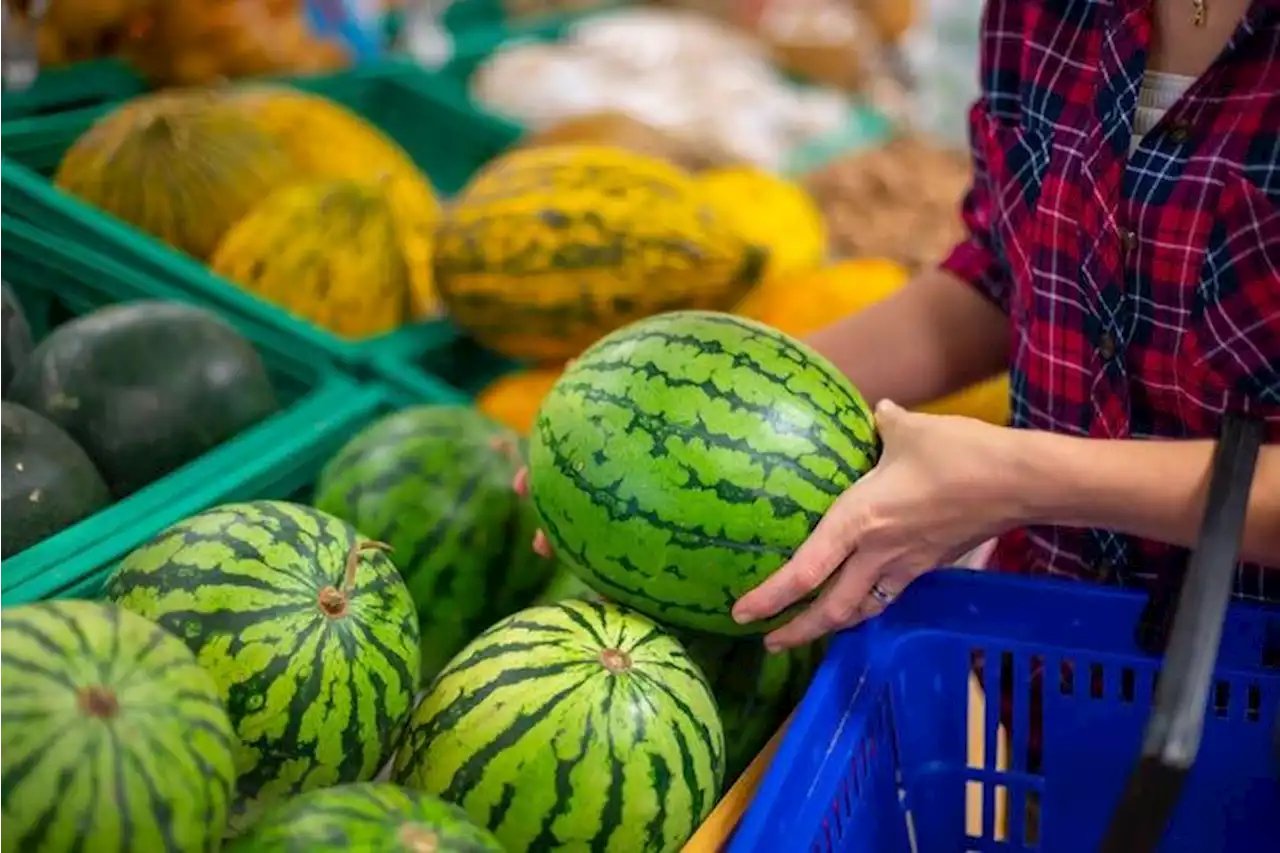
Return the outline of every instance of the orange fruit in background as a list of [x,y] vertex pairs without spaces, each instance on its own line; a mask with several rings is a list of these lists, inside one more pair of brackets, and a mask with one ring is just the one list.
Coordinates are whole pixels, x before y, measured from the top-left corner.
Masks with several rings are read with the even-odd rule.
[[[793,336],[802,338],[842,318],[858,312],[890,296],[905,284],[910,276],[905,267],[886,259],[865,258],[834,263],[816,270],[764,282],[751,292],[738,307],[737,313],[775,327]],[[916,407],[916,411],[965,416],[996,424],[1007,424],[1009,419],[1009,381],[1006,373],[938,400]]]
[[563,371],[561,366],[513,372],[500,377],[485,388],[478,397],[476,403],[478,409],[485,415],[522,435],[528,435],[532,428],[540,404]]

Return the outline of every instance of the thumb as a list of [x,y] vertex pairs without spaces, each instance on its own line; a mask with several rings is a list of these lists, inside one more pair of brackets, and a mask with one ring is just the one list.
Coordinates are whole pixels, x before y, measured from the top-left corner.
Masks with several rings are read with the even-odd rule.
[[875,411],[876,427],[882,435],[890,434],[898,427],[909,413],[889,399],[883,399],[876,404]]

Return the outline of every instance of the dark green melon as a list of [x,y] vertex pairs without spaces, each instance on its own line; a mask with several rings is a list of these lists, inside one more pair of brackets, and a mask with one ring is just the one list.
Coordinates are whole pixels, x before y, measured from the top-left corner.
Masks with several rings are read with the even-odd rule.
[[83,450],[59,427],[45,418],[15,403],[0,401],[0,463],[4,468],[0,483],[3,498],[0,516],[0,549],[4,558],[20,552],[102,509],[110,503],[110,494],[101,476]]
[[608,599],[630,606],[663,623],[715,634],[761,633],[790,617],[790,612],[765,622],[740,627],[729,616],[734,601],[775,572],[807,537],[836,498],[876,464],[880,447],[870,408],[844,376],[813,349],[769,327],[727,314],[676,311],[635,323],[599,341],[568,367],[542,403],[529,444],[530,492],[555,554]]
[[237,733],[238,799],[232,815],[234,829],[247,825],[261,808],[295,793],[336,784],[372,779],[387,762],[412,706],[418,671],[418,629],[412,601],[396,569],[378,544],[367,541],[346,522],[314,509],[284,502],[260,501],[213,508],[167,529],[124,559],[106,585],[110,599],[153,620],[185,640],[216,681]]
[[0,355],[2,355],[2,367],[0,367],[0,396],[7,397],[13,378],[25,366],[33,347],[31,329],[21,305],[7,282],[2,282],[0,286],[2,297],[2,310],[0,310]]
[[82,853],[216,853],[222,839],[235,779],[234,734],[213,682],[184,644],[153,623],[113,605],[69,600],[7,608],[0,615],[0,677],[3,849],[16,852]]
[[537,524],[530,500],[517,496],[511,484],[521,463],[517,437],[469,407],[423,406],[404,410],[378,421],[351,440],[324,468],[317,483],[315,506],[350,522],[365,535],[393,545],[391,557],[403,576],[418,609],[422,642],[423,680],[428,680],[475,635],[498,619],[528,605],[546,581],[554,564],[534,554],[530,546]]
[[724,741],[713,698],[702,673],[677,641],[649,619],[615,605],[574,600],[522,610],[485,631],[446,666],[415,711],[394,765],[393,778],[401,784],[431,793],[462,806],[473,819],[488,826],[508,851],[626,851],[630,853],[672,853],[679,850],[714,807],[722,785]]
[[277,411],[276,396],[258,353],[234,328],[209,311],[177,303],[142,301],[104,308],[59,326],[35,348],[27,365],[15,378],[9,397],[57,423],[89,454],[115,496],[124,497],[183,465]]
[[726,785],[732,784],[764,747],[802,697],[821,657],[819,647],[815,644],[775,654],[767,653],[760,638],[735,638],[685,631],[675,634],[705,674],[715,696],[726,738]]
[[568,599],[577,599],[603,601],[605,599],[594,591],[581,577],[564,567],[558,567],[536,600],[536,604],[552,604]]
[[433,796],[387,783],[357,783],[305,793],[269,811],[244,835],[226,849],[226,853],[420,853],[503,853],[503,849],[491,833],[473,823],[464,811]]

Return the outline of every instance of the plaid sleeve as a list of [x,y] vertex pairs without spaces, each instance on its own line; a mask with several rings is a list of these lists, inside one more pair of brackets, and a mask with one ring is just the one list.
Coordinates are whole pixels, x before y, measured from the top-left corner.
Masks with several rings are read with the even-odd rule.
[[968,282],[1007,313],[1011,286],[1009,273],[993,240],[990,178],[983,154],[987,114],[993,111],[1016,114],[1019,88],[1018,59],[1021,54],[1021,0],[986,0],[982,21],[980,69],[982,95],[971,107],[969,115],[969,136],[972,166],[971,185],[962,202],[961,215],[968,236],[953,249],[941,264],[941,268]]

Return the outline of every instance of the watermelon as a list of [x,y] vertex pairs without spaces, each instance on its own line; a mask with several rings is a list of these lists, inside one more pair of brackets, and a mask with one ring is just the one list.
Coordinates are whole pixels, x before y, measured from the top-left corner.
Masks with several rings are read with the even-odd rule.
[[553,604],[568,599],[578,599],[602,601],[606,600],[593,590],[577,575],[563,567],[559,567],[553,574],[551,578],[535,602],[537,604]]
[[706,312],[673,312],[640,321],[603,338],[569,366],[542,403],[529,444],[530,491],[545,532],[558,557],[604,596],[673,626],[722,634],[760,633],[790,618],[791,611],[757,624],[738,626],[729,615],[735,600],[777,570],[806,538],[839,495],[874,466],[881,450],[871,411],[859,393],[836,368],[807,346],[769,327],[729,315]]
[[344,853],[351,851],[378,851],[382,853],[503,853],[503,849],[490,832],[473,824],[464,811],[431,795],[383,782],[362,782],[309,792],[272,809],[227,849],[226,853]]
[[732,784],[765,746],[803,695],[820,657],[819,646],[811,645],[775,654],[768,654],[759,638],[735,638],[691,632],[677,632],[677,637],[706,676],[716,700],[726,739],[726,784]]
[[84,451],[59,427],[45,418],[15,403],[4,401],[0,403],[0,457],[4,460],[5,472],[0,484],[3,495],[3,511],[0,515],[0,556],[5,558],[18,553],[104,508],[110,503],[110,495],[105,482]]
[[214,853],[221,842],[235,782],[234,733],[213,682],[185,645],[153,623],[111,604],[66,600],[4,609],[0,617],[0,704],[3,708],[0,755],[3,771],[2,823],[4,851],[115,853],[162,850],[171,853]]
[[381,544],[364,540],[349,524],[320,511],[285,502],[261,501],[213,508],[173,526],[125,557],[107,583],[108,598],[153,620],[185,640],[215,680],[239,738],[236,751],[238,794],[232,813],[233,830],[241,829],[264,807],[285,796],[323,786],[372,779],[386,763],[412,706],[418,670],[418,630],[412,600]]
[[470,408],[455,406],[423,406],[404,410],[380,420],[353,438],[323,469],[316,488],[315,506],[351,523],[365,535],[393,545],[392,559],[404,578],[417,607],[422,641],[421,660],[423,680],[428,682],[460,648],[495,621],[529,604],[545,582],[554,564],[535,555],[529,546],[538,523],[530,501],[515,494],[511,483],[520,464],[519,438]]
[[568,601],[522,610],[487,629],[445,667],[413,715],[393,769],[393,780],[461,805],[475,821],[488,826],[507,850],[537,853],[586,850],[662,853],[678,851],[714,806],[723,780],[724,738],[708,683],[677,641],[647,618],[614,605],[583,601]]
[[277,399],[259,354],[233,327],[210,311],[177,303],[141,301],[104,308],[59,326],[37,346],[11,386],[9,398],[56,422],[88,453],[116,497],[124,497],[185,464],[277,411]]
[[0,369],[0,396],[7,397],[12,380],[27,362],[33,348],[33,341],[30,326],[20,303],[13,292],[8,282],[1,282],[0,287],[0,352],[3,360]]

